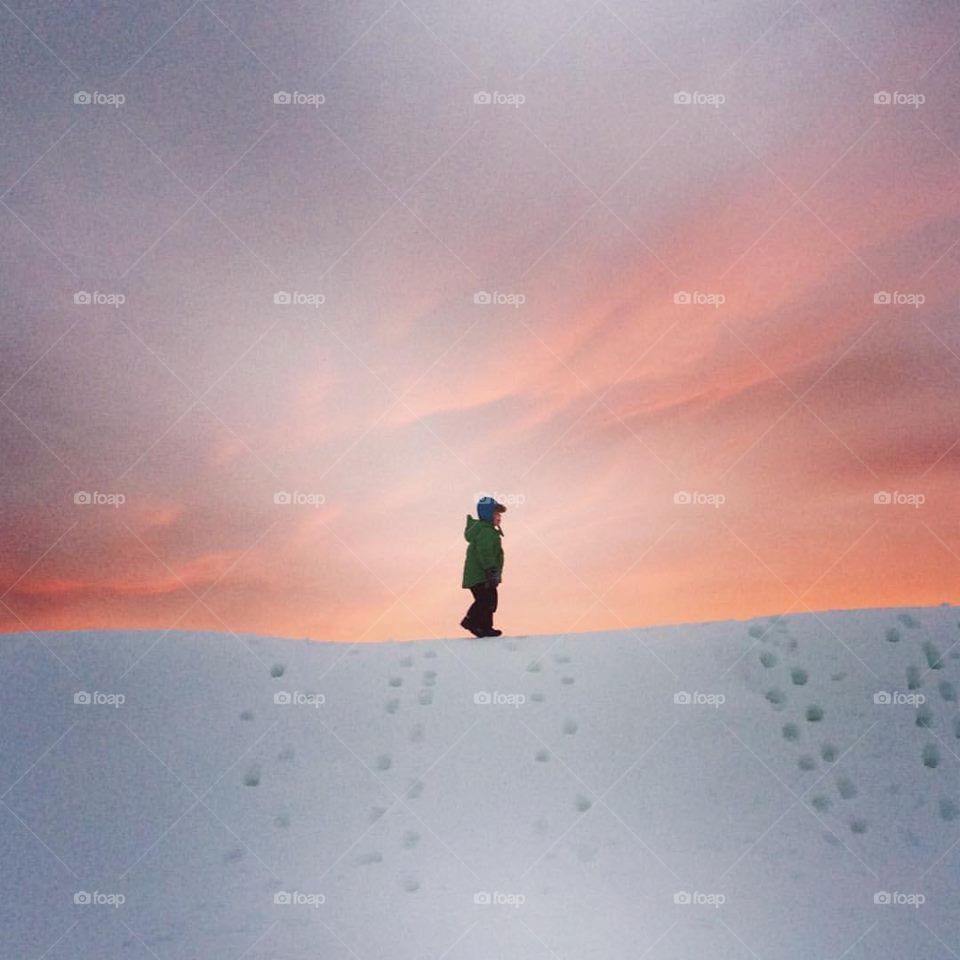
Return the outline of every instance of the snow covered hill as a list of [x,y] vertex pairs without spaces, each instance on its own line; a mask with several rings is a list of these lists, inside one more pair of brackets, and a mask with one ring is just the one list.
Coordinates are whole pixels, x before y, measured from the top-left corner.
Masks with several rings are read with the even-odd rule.
[[227,634],[112,632],[15,635],[0,638],[2,684],[0,956],[50,959],[90,957],[198,960],[574,958],[578,960],[725,958],[955,958],[960,944],[960,710],[960,610],[939,608],[842,612],[605,633],[350,646]]

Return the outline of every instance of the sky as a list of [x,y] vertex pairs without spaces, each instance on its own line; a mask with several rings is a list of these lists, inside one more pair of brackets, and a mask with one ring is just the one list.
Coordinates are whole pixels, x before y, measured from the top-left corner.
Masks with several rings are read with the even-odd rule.
[[816,610],[955,602],[960,559],[960,289],[960,113],[955,94],[960,48],[960,9],[955,4],[578,0],[452,4],[420,0],[335,3],[162,0],[149,4],[4,1],[0,6],[0,226],[4,299],[0,340],[0,629],[10,632],[101,628],[200,629],[357,642],[457,635],[468,595],[461,587],[464,519],[483,493],[504,501],[505,564],[497,623],[507,633],[577,632]]

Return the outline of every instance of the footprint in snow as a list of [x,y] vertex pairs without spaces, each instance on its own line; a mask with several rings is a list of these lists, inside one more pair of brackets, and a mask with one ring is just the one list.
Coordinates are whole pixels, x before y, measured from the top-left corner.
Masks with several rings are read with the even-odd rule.
[[836,761],[839,752],[837,747],[831,743],[825,742],[821,747],[820,756],[826,762],[831,763]]
[[954,718],[953,728],[954,734],[956,738],[960,739],[960,716]]
[[428,687],[420,690],[418,694],[418,701],[420,705],[425,706],[431,705],[433,702],[433,689]]
[[942,699],[946,702],[957,702],[957,694],[955,685],[950,681],[943,680],[939,683],[938,690]]
[[592,805],[592,800],[579,793],[575,799],[575,805],[577,810],[582,813],[590,809]]
[[419,880],[412,876],[404,876],[400,881],[402,889],[408,893],[416,893],[420,888],[420,884]]
[[251,721],[254,719],[254,715],[253,711],[248,709],[241,712],[240,715],[240,719],[243,721]]
[[281,762],[289,762],[294,758],[295,754],[294,748],[290,745],[286,745],[277,755],[277,760]]
[[944,664],[943,657],[938,647],[933,642],[928,640],[922,644],[922,649],[927,661],[929,668],[933,670],[939,670],[943,668]]
[[942,798],[939,802],[939,812],[942,819],[946,821],[953,821],[960,817],[960,807],[954,800],[947,798]]
[[382,817],[387,812],[387,808],[380,806],[375,806],[370,809],[369,819],[370,823],[374,823]]
[[917,707],[915,722],[916,726],[923,728],[932,728],[934,724],[934,717],[932,709],[925,703]]
[[829,797],[824,795],[815,795],[810,802],[812,807],[819,812],[824,813],[830,809],[831,805],[831,801]]
[[239,861],[244,857],[245,851],[243,847],[234,847],[224,853],[221,861],[226,864],[227,863]]
[[285,671],[285,665],[281,663],[276,663],[271,667],[270,672],[272,677],[277,678],[282,677]]
[[822,721],[824,714],[823,708],[816,704],[810,704],[805,711],[805,717],[808,722],[818,722]]
[[764,667],[768,669],[775,667],[779,663],[779,659],[773,651],[769,650],[762,650],[759,656],[759,660]]
[[901,634],[899,629],[895,627],[891,627],[886,629],[885,638],[889,643],[898,643],[901,639]]
[[407,830],[404,834],[402,840],[402,846],[406,849],[412,849],[419,843],[420,835],[417,831],[411,830]]
[[259,786],[261,775],[261,771],[259,765],[254,765],[244,774],[243,782],[245,786],[254,787]]
[[359,855],[356,860],[357,865],[362,866],[370,865],[382,862],[383,858],[382,854],[378,851],[373,851]]
[[806,684],[808,680],[808,673],[804,668],[796,667],[791,670],[791,680],[794,685],[801,686]]
[[924,766],[931,769],[938,768],[940,761],[940,751],[936,744],[929,743],[924,746],[922,753],[922,761]]
[[779,708],[783,706],[786,700],[785,694],[778,688],[770,688],[765,695],[766,699],[775,707]]
[[385,711],[389,714],[396,714],[400,706],[400,700],[397,698],[391,698],[385,702]]
[[423,654],[424,658],[431,659],[436,658],[437,654],[435,650],[431,649],[427,649]]
[[863,834],[867,832],[868,826],[867,821],[862,819],[853,819],[849,824],[851,832],[858,834]]
[[539,661],[534,660],[529,663],[527,667],[527,672],[535,673],[539,673],[541,670],[541,665]]
[[385,753],[378,756],[375,763],[376,769],[380,771],[384,771],[389,770],[392,765],[392,757],[388,754]]
[[290,825],[290,818],[288,814],[279,814],[273,819],[274,826],[280,829],[287,829]]
[[785,740],[792,741],[797,741],[800,736],[800,731],[798,727],[795,723],[790,722],[783,725],[782,730],[782,735]]
[[569,655],[561,654],[555,654],[553,658],[555,663],[560,664],[564,664],[569,663],[571,659]]
[[418,799],[422,794],[424,789],[424,785],[422,781],[416,779],[411,785],[407,791],[406,796],[410,799]]
[[906,677],[909,690],[915,690],[921,688],[923,682],[921,673],[919,667],[915,665],[911,665],[906,667]]
[[906,627],[912,629],[920,628],[920,622],[912,615],[908,613],[899,613],[897,616],[898,621]]
[[409,655],[405,655],[399,659],[399,663],[401,667],[408,668],[413,666],[413,657]]
[[857,795],[858,791],[856,786],[850,778],[845,776],[841,776],[836,780],[837,791],[842,799],[851,799]]
[[402,686],[402,678],[398,676],[390,677],[388,682],[390,687],[398,688]]
[[798,766],[801,770],[808,771],[815,770],[817,766],[816,759],[812,756],[804,753],[798,760]]
[[561,683],[565,685],[573,685],[575,682],[575,678],[572,676],[565,676],[561,678]]
[[568,719],[563,722],[562,730],[565,735],[575,735],[578,730],[578,722],[572,719]]
[[534,692],[529,695],[532,702],[544,702],[546,699],[545,694],[541,692]]
[[423,673],[423,684],[427,687],[431,687],[435,685],[437,675],[436,671],[428,670]]
[[764,628],[759,625],[750,626],[747,631],[749,636],[755,639],[765,639],[767,632]]
[[842,671],[840,672],[832,673],[830,679],[834,682],[839,682],[845,680],[847,675],[846,672]]
[[536,751],[535,760],[538,762],[544,763],[549,761],[550,757],[549,751],[542,748]]
[[417,743],[424,741],[424,727],[422,723],[416,723],[411,728],[408,735],[410,742]]

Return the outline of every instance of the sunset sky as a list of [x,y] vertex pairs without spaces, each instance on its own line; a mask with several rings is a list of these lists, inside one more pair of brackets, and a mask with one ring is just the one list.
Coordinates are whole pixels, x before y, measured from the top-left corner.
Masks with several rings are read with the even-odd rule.
[[499,625],[508,634],[611,629],[839,608],[956,602],[960,559],[960,103],[960,6],[944,2],[756,2],[573,0],[287,2],[159,0],[155,3],[5,0],[0,61],[3,322],[0,334],[0,627],[6,631],[117,628],[205,629],[348,641],[457,636],[469,595],[460,588],[464,518],[484,492],[507,502]]

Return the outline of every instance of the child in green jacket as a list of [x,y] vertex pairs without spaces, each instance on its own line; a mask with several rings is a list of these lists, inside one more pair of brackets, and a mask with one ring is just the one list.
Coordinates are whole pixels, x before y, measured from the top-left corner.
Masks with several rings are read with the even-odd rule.
[[478,637],[500,636],[502,631],[493,628],[493,616],[498,604],[497,588],[501,581],[504,557],[502,545],[503,532],[500,525],[502,515],[507,508],[491,497],[482,497],[477,504],[477,519],[467,515],[464,536],[468,543],[463,572],[462,587],[471,590],[474,600],[460,625]]

